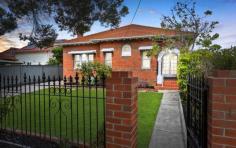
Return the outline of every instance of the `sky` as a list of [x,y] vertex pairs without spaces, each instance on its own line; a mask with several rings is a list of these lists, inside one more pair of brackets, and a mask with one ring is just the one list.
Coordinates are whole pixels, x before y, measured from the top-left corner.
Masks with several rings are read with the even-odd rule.
[[[199,14],[204,12],[206,10],[212,10],[214,15],[207,19],[214,21],[219,21],[219,25],[215,28],[214,32],[220,34],[220,38],[214,42],[225,48],[233,46],[236,46],[236,0],[196,0],[197,4],[197,11]],[[170,10],[175,4],[179,0],[141,0],[140,6],[134,19],[133,24],[136,24],[156,27],[160,27],[161,17],[164,15],[170,15]],[[19,48],[24,46],[28,43],[19,40],[19,33],[21,32],[25,33],[30,32],[31,27],[24,24],[24,20],[22,20],[18,28],[10,33],[0,37],[0,52],[5,50],[11,47],[17,47]],[[139,0],[125,0],[124,3],[129,9],[129,14],[122,18],[120,25],[121,26],[130,24],[133,17],[138,4]],[[91,30],[84,35],[91,34],[109,29],[101,26],[99,22],[95,22],[91,28]],[[65,31],[59,31],[57,28],[58,34],[58,39],[70,39],[76,37]]]

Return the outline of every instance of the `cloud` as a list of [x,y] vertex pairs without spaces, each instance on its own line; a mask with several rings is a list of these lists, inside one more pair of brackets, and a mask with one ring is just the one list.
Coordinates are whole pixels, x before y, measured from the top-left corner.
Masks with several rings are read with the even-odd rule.
[[[0,36],[0,52],[4,51],[10,48],[11,47],[21,48],[22,47],[28,44],[27,43],[26,41],[21,41],[19,38],[19,33],[21,32],[23,32],[18,29],[16,29],[16,30],[10,33],[6,34],[2,36]],[[25,31],[26,33],[28,32],[26,31]]]

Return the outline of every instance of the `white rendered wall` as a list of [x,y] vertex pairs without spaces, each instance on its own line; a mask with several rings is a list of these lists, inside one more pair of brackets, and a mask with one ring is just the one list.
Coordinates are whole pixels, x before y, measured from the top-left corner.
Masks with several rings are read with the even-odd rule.
[[21,62],[27,64],[27,63],[31,63],[31,65],[47,65],[47,63],[50,57],[52,57],[53,54],[50,52],[36,52],[34,53],[16,53],[16,59],[17,59]]

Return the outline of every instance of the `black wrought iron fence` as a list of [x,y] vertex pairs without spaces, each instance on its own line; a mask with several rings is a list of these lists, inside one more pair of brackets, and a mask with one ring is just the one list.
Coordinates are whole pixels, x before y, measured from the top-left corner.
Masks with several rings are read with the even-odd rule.
[[25,146],[40,147],[60,147],[64,145],[71,147],[75,146],[88,147],[105,147],[105,85],[104,87],[105,78],[89,77],[87,78],[78,76],[66,78],[57,78],[43,75],[42,77],[28,76],[25,74],[23,80],[24,84],[23,85],[19,83],[20,81],[18,77],[8,76],[0,76],[0,132],[1,130],[0,139],[2,144],[17,144]]
[[188,83],[187,106],[187,144],[188,148],[206,148],[207,146],[207,95],[208,89],[206,79],[202,76],[189,75],[188,79]]

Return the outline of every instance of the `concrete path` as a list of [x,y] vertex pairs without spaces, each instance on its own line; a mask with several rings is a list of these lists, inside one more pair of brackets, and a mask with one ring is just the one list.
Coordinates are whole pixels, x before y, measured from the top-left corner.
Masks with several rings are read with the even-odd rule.
[[149,148],[186,148],[186,129],[183,115],[182,106],[180,101],[180,97],[178,92],[174,91],[165,91],[163,97],[159,111],[156,120],[151,140],[149,146]]

